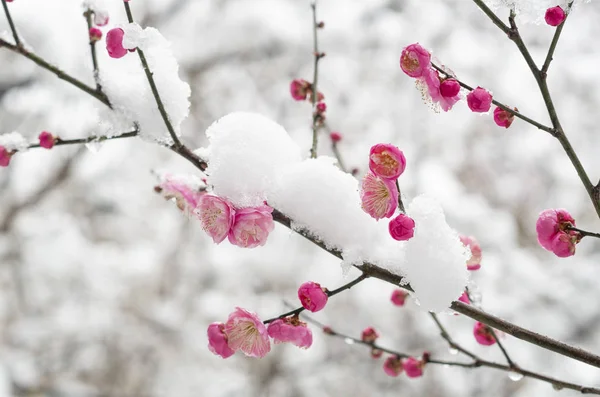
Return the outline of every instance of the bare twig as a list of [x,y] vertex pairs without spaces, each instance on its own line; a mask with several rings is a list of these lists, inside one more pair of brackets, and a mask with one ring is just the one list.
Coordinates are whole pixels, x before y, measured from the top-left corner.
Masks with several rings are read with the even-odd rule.
[[[131,131],[123,133],[116,135],[110,136],[102,135],[98,136],[94,135],[86,138],[66,139],[57,138],[54,145],[57,146],[84,144],[94,142],[100,142],[117,139],[128,138],[137,136],[140,133],[136,130]],[[33,143],[28,146],[28,148],[39,148],[41,144],[37,143]]]
[[583,237],[587,236],[591,237],[600,238],[600,233],[596,233],[583,230],[575,227],[569,226],[567,228],[568,230],[572,230],[578,232]]
[[317,0],[314,0],[311,4],[312,14],[313,18],[312,22],[313,26],[313,43],[314,65],[314,70],[312,86],[312,93],[311,97],[312,101],[312,129],[313,135],[311,151],[311,158],[317,158],[318,135],[320,115],[316,107],[318,100],[318,65],[320,60],[323,56],[323,54],[319,52],[318,45],[318,33],[319,25],[317,21],[317,15],[316,11],[317,5]]
[[96,40],[92,39],[90,32],[93,26],[92,22],[92,18],[93,12],[91,9],[87,9],[84,13],[86,20],[88,31],[87,33],[89,38],[90,51],[92,60],[93,68],[93,73],[94,79],[96,83],[96,90],[100,93],[102,89],[99,78],[99,67],[97,59],[96,48]]
[[21,47],[22,45],[15,26],[10,13],[8,7],[6,0],[2,0],[2,3],[6,17],[10,27],[15,43],[17,47]]
[[[566,16],[564,21],[557,27],[550,46],[544,63],[541,70],[541,78],[546,79],[548,70],[551,62],[553,59],[553,55],[564,26],[566,20]],[[573,4],[573,0],[567,6],[566,12],[567,18]]]

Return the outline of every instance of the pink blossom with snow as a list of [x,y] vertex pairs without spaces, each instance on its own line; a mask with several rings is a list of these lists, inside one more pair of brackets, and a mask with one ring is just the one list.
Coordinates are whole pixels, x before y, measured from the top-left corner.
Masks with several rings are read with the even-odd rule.
[[473,271],[477,270],[481,268],[482,252],[481,248],[478,242],[474,237],[461,235],[459,237],[462,244],[470,249],[471,253],[471,257],[467,261],[466,265],[468,270]]
[[267,205],[263,205],[258,207],[252,207],[240,209],[235,212],[235,217],[234,222],[229,231],[228,236],[229,242],[234,245],[245,248],[253,248],[265,245],[269,234],[274,228],[274,224],[272,214],[273,209]]
[[203,228],[215,243],[219,244],[227,237],[234,222],[235,216],[235,211],[232,205],[225,199],[212,195],[207,194],[200,197],[195,213],[199,218]]
[[398,205],[398,190],[393,180],[379,178],[374,174],[369,171],[362,180],[360,194],[362,205],[362,209],[369,215],[377,220],[387,217],[391,217],[394,213]]
[[404,241],[408,240],[414,236],[415,223],[413,219],[407,215],[403,214],[399,214],[399,215],[390,221],[388,229],[391,236],[396,240],[400,241]]

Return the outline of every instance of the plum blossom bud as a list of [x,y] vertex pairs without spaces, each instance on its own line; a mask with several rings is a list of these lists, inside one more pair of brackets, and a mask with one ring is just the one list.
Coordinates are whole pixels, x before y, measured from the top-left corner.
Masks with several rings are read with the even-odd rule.
[[440,93],[443,97],[448,98],[454,97],[458,95],[460,91],[460,85],[457,80],[452,78],[449,78],[441,81],[439,89]]
[[481,87],[477,87],[467,95],[467,104],[471,111],[476,112],[484,113],[489,111],[492,103],[492,95],[488,91]]
[[473,331],[474,336],[477,342],[482,345],[489,346],[495,344],[496,340],[493,334],[493,330],[486,325],[480,322],[476,322]]
[[337,143],[341,141],[342,139],[342,135],[338,132],[331,132],[330,134],[330,138],[333,143]]
[[98,26],[106,26],[109,22],[110,19],[108,13],[104,12],[106,11],[101,11],[95,10],[94,13],[94,24]]
[[96,42],[100,40],[101,40],[103,34],[101,30],[95,27],[91,27],[93,28],[90,28],[89,33],[90,41],[92,42]]
[[298,292],[298,297],[303,307],[307,310],[312,312],[316,312],[322,310],[325,306],[328,300],[328,296],[325,290],[318,283],[312,282],[305,282],[299,287]]
[[467,261],[466,265],[468,270],[473,271],[477,270],[481,268],[482,252],[481,248],[478,242],[474,237],[461,235],[459,237],[461,242],[464,246],[469,248],[471,252],[471,257]]
[[301,79],[294,79],[290,84],[290,91],[291,95],[294,100],[299,101],[306,100],[312,86],[308,81]]
[[297,316],[282,318],[269,323],[267,330],[269,336],[274,339],[275,343],[280,343],[289,342],[301,348],[309,348],[312,344],[313,339],[311,330],[308,328],[306,323],[299,320]]
[[389,376],[396,377],[402,373],[403,369],[403,367],[402,362],[400,358],[396,356],[389,356],[385,361],[383,367],[385,373]]
[[231,356],[235,353],[227,344],[227,337],[224,331],[224,323],[213,323],[209,325],[207,332],[209,343],[208,345],[209,349],[213,354],[218,355],[225,359]]
[[268,335],[267,328],[256,314],[249,312],[244,309],[237,307],[235,311],[229,315],[228,319],[224,326],[224,332],[227,338],[227,343],[230,348],[235,351],[241,350],[246,356],[262,358],[270,351],[270,341]]
[[0,167],[7,167],[9,164],[13,153],[8,151],[4,146],[0,146]]
[[324,113],[326,111],[327,107],[325,102],[319,102],[318,104],[317,102],[316,108],[317,112],[322,113]]
[[398,199],[399,195],[397,187],[392,180],[379,178],[374,174],[369,171],[362,180],[360,194],[363,210],[372,217],[377,220],[381,219],[385,217],[389,218],[393,215],[398,205]]
[[109,56],[113,58],[121,58],[129,52],[123,47],[123,41],[124,33],[123,29],[119,28],[113,28],[107,33],[106,40],[106,46]]
[[227,237],[234,222],[235,216],[235,211],[230,203],[226,200],[213,195],[203,195],[199,200],[197,208],[195,212],[199,217],[203,228],[216,244],[220,243]]
[[403,49],[400,59],[400,66],[404,73],[411,77],[416,78],[421,77],[426,70],[430,68],[431,64],[431,55],[427,50],[417,43],[410,45]]
[[265,204],[259,207],[244,208],[236,211],[234,222],[229,231],[228,238],[230,243],[244,248],[253,248],[265,245],[269,234],[274,228],[274,224],[272,215],[273,209]]
[[402,151],[392,144],[378,144],[371,147],[369,158],[369,168],[375,175],[381,178],[395,180],[404,172],[406,165],[406,159]]
[[49,149],[53,148],[53,147],[56,142],[56,138],[50,133],[46,131],[42,131],[39,135],[38,140],[39,138],[40,145],[42,148]]
[[394,305],[399,306],[404,306],[407,297],[410,295],[403,290],[401,289],[395,289],[392,293],[391,297],[391,301]]
[[580,241],[582,237],[580,233],[569,228],[576,226],[574,218],[564,209],[547,209],[540,214],[536,223],[536,230],[539,244],[545,249],[552,252],[559,257],[567,257],[575,254],[576,244]]
[[412,378],[419,377],[423,376],[424,361],[418,360],[412,357],[402,360],[402,364],[404,371],[408,377]]
[[547,9],[545,15],[545,20],[548,25],[556,27],[562,23],[566,18],[566,14],[564,10],[559,6],[555,6]]
[[379,349],[373,348],[371,351],[371,357],[374,359],[378,359],[383,355],[383,351]]
[[414,220],[410,217],[404,214],[399,214],[396,218],[392,219],[389,224],[389,232],[393,239],[400,241],[404,241],[408,240],[414,236],[414,232],[415,224]]
[[493,115],[494,117],[494,121],[499,127],[509,128],[512,123],[514,120],[515,115],[499,107],[495,107]]
[[379,336],[380,336],[378,332],[372,327],[365,328],[362,332],[361,340],[364,342],[369,343],[374,343]]
[[470,302],[469,296],[466,291],[459,297],[458,301],[462,302],[466,304],[471,304],[471,300]]

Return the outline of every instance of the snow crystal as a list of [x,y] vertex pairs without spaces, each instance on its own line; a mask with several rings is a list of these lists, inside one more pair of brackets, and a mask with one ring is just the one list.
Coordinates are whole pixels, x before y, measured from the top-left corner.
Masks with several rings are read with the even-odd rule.
[[448,308],[451,301],[456,300],[462,293],[468,281],[468,272],[465,264],[470,255],[469,250],[461,244],[457,233],[446,223],[443,211],[439,204],[433,199],[423,196],[419,196],[414,199],[407,208],[407,212],[415,221],[415,235],[408,243],[406,249],[406,259],[403,269],[413,288],[420,305],[428,311],[442,311]]
[[[171,144],[172,141],[158,108],[137,53],[133,52],[119,59],[107,58],[100,71],[100,81],[116,112],[123,120],[120,124],[126,122],[130,125],[137,123],[140,129],[140,136],[145,139],[157,141],[164,144]],[[125,31],[124,44],[129,48],[138,47],[143,50],[147,60],[159,93],[170,121],[177,135],[179,135],[181,123],[187,116],[189,112],[191,90],[188,84],[182,81],[178,76],[179,66],[171,51],[169,42],[154,28],[141,29],[137,24],[129,24],[120,27]]]
[[28,144],[24,137],[20,134],[16,132],[10,132],[12,133],[0,134],[0,145],[10,151],[23,151],[28,148]]
[[[571,0],[484,0],[485,3],[494,11],[498,13],[502,10],[513,9],[519,21],[525,23],[530,23],[539,24],[543,23],[546,10],[551,7],[560,6],[564,9],[566,9]],[[573,5],[574,9],[579,3],[587,3],[591,0],[577,0]]]
[[254,206],[262,204],[267,199],[266,192],[276,182],[278,173],[285,167],[301,161],[300,149],[292,140],[282,126],[260,115],[251,113],[237,112],[225,116],[214,123],[207,129],[206,133],[210,143],[208,155],[209,165],[206,171],[214,188],[215,194],[225,197],[238,207]]

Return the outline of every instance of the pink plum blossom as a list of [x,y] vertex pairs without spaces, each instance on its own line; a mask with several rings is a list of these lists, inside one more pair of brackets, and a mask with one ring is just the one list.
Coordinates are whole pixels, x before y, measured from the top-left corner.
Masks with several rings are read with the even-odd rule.
[[227,237],[234,222],[235,216],[235,211],[232,205],[225,199],[212,195],[202,195],[198,201],[198,205],[195,211],[201,222],[203,228],[216,244],[221,243]]
[[269,336],[274,339],[275,343],[280,343],[289,342],[301,348],[309,348],[312,344],[313,339],[311,330],[308,328],[306,323],[299,320],[300,319],[296,316],[275,320],[268,325],[267,331]]
[[371,351],[371,357],[374,359],[378,359],[382,356],[384,352],[382,350],[375,348],[374,347]]
[[474,237],[461,235],[459,237],[462,244],[470,249],[471,253],[471,257],[467,261],[466,265],[468,270],[473,271],[477,270],[481,268],[482,252],[481,248],[478,242]]
[[270,341],[268,335],[267,328],[255,313],[248,312],[244,309],[237,307],[235,311],[230,314],[228,319],[224,326],[224,332],[227,338],[227,343],[230,348],[235,351],[241,350],[246,356],[262,358],[270,351]]
[[421,77],[425,71],[431,67],[431,55],[427,50],[417,43],[410,45],[403,49],[400,59],[400,68],[409,76],[415,78]]
[[394,213],[398,205],[398,201],[399,193],[394,181],[387,179],[382,179],[370,172],[365,175],[362,181],[360,194],[362,205],[362,209],[369,215],[377,220],[387,217],[391,217]]
[[171,175],[165,175],[162,179],[159,185],[154,188],[155,192],[159,193],[167,200],[174,200],[178,208],[187,214],[189,214],[193,212],[197,214],[196,208],[198,207],[200,199],[205,193],[197,188],[191,186],[179,178]]
[[123,47],[123,41],[124,33],[123,29],[119,28],[113,28],[107,33],[106,40],[106,46],[109,56],[113,58],[121,58],[129,52]]
[[328,300],[328,296],[325,290],[318,283],[312,282],[305,282],[299,287],[298,292],[298,297],[303,307],[307,310],[314,312],[318,312],[324,308]]
[[407,298],[409,294],[403,290],[401,289],[395,289],[392,293],[390,301],[395,305],[398,306],[404,306],[406,299]]
[[402,360],[402,364],[404,371],[408,377],[412,378],[419,377],[423,375],[423,369],[425,364],[423,360],[418,360],[412,357]]
[[320,103],[317,103],[316,108],[317,112],[322,113],[323,113],[327,110],[327,106],[326,103],[322,102],[318,102]]
[[389,229],[389,232],[393,239],[400,241],[404,241],[408,240],[414,236],[414,232],[415,224],[414,220],[410,217],[404,214],[400,214],[390,221],[388,229]]
[[225,359],[231,356],[235,353],[228,345],[227,341],[227,337],[224,331],[224,323],[213,323],[209,325],[207,332],[209,343],[208,345],[209,349],[213,354],[218,355]]
[[294,79],[290,84],[290,94],[294,100],[299,101],[306,100],[309,93],[310,93],[312,84],[307,81],[302,79]]
[[403,369],[403,367],[402,362],[400,358],[396,356],[389,356],[385,361],[383,367],[385,373],[389,376],[396,377],[402,373]]
[[361,339],[363,342],[370,343],[374,343],[380,335],[379,334],[373,327],[368,327],[362,331]]
[[406,159],[402,151],[392,144],[378,144],[371,147],[369,157],[369,167],[372,173],[381,178],[395,180],[403,173],[406,167]]
[[90,41],[92,42],[96,42],[100,40],[101,40],[103,34],[101,30],[95,27],[93,27],[89,29],[89,33]]
[[7,150],[4,146],[0,146],[0,167],[7,167],[9,164],[13,153]]
[[52,149],[56,142],[56,138],[50,133],[46,131],[42,131],[39,135],[38,137],[40,145],[40,147],[47,149]]
[[467,95],[467,104],[471,111],[476,112],[484,113],[489,111],[491,107],[492,101],[492,95],[488,91],[481,87],[477,87]]
[[466,304],[470,304],[471,302],[469,298],[469,296],[465,290],[462,295],[459,297],[458,301],[462,302]]
[[477,342],[482,345],[489,346],[495,344],[496,340],[491,329],[486,325],[480,322],[476,322],[473,331],[474,336]]
[[567,257],[575,254],[576,244],[583,238],[579,232],[568,229],[576,226],[575,221],[571,215],[564,209],[546,209],[540,214],[536,223],[536,229],[538,241],[542,247],[560,257]]
[[460,90],[460,84],[456,79],[452,78],[448,78],[441,81],[439,90],[441,95],[446,98],[450,98],[455,97],[459,94]]
[[548,25],[556,27],[562,23],[566,18],[566,14],[564,10],[559,6],[555,6],[547,9],[545,15],[545,20]]
[[444,93],[442,93],[442,82],[437,70],[430,68],[425,71],[419,80],[422,86],[426,87],[426,94],[423,88],[423,94],[428,96],[433,104],[439,104],[442,110],[446,112],[448,111],[461,99],[459,90],[454,96],[447,96],[455,91],[454,83],[448,83],[444,87]]
[[513,121],[515,116],[511,113],[499,107],[494,108],[493,118],[494,116],[494,121],[498,126],[506,128],[509,128]]
[[331,132],[330,134],[330,138],[333,143],[337,143],[341,141],[342,139],[342,135],[338,132]]
[[269,234],[274,228],[274,224],[272,214],[273,209],[265,204],[259,207],[252,207],[240,209],[235,212],[235,220],[229,231],[228,236],[229,242],[234,245],[245,248],[253,248],[265,245]]

